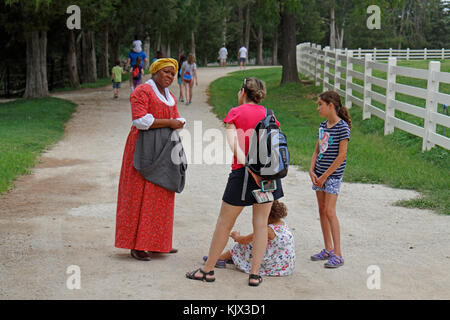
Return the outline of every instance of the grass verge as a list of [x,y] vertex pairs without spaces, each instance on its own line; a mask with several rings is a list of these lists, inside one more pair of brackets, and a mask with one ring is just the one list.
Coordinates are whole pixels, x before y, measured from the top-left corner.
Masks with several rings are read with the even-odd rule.
[[[346,171],[344,175],[344,182],[355,182],[385,184],[391,187],[416,190],[422,194],[416,199],[401,201],[396,204],[401,206],[430,209],[438,213],[450,215],[450,199],[449,195],[450,175],[450,162],[449,151],[437,146],[429,152],[421,153],[422,139],[396,129],[394,133],[385,137],[383,132],[384,124],[382,120],[374,117],[367,120],[362,120],[362,109],[355,105],[350,111],[353,123],[353,128],[349,145]],[[322,90],[321,86],[304,86],[300,84],[288,84],[280,87],[281,73],[281,68],[270,68],[234,72],[230,75],[216,80],[210,86],[210,105],[214,106],[214,110],[219,118],[223,119],[229,110],[237,104],[237,92],[240,88],[244,77],[255,76],[265,81],[267,88],[267,96],[263,103],[266,107],[273,109],[282,125],[283,132],[287,135],[291,157],[291,163],[297,165],[304,170],[309,170],[310,161],[316,141],[318,126],[323,119],[318,115],[316,102],[317,96]]]
[[30,100],[20,99],[10,102],[0,104],[0,194],[4,193],[13,187],[13,181],[20,175],[28,173],[35,164],[37,156],[44,150],[61,138],[64,132],[64,125],[70,118],[76,108],[76,104],[65,100],[49,97],[51,98],[34,99]]

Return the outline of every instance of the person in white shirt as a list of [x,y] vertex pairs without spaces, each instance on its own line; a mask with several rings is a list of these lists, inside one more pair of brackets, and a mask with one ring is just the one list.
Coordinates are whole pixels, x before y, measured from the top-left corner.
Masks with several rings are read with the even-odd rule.
[[224,43],[222,47],[219,51],[219,55],[220,65],[222,67],[226,67],[226,59],[227,61],[228,52],[225,46],[225,44]]
[[244,46],[242,46],[239,50],[238,54],[238,58],[240,62],[240,69],[245,69],[245,66],[248,59],[248,51],[246,47]]

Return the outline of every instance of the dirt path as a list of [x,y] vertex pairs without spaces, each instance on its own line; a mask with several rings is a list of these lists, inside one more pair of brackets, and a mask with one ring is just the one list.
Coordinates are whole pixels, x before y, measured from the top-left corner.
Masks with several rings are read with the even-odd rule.
[[[191,164],[188,169],[187,185],[184,192],[176,197],[174,245],[180,251],[174,255],[155,255],[151,262],[141,262],[130,258],[128,251],[114,248],[115,214],[118,181],[124,144],[130,127],[129,88],[125,83],[118,101],[113,101],[111,88],[57,94],[62,98],[74,101],[79,107],[67,126],[65,137],[42,156],[42,161],[29,176],[20,177],[13,191],[0,197],[0,299],[347,299],[435,299],[450,299],[450,217],[437,215],[429,211],[391,206],[393,202],[418,196],[415,192],[388,188],[381,185],[344,183],[337,210],[341,225],[342,243],[346,265],[338,270],[323,269],[322,263],[309,261],[309,256],[322,248],[322,240],[315,197],[307,173],[292,168],[284,180],[285,202],[289,210],[287,221],[295,235],[297,260],[294,275],[283,278],[266,278],[260,288],[247,287],[247,275],[230,267],[216,270],[217,282],[210,284],[185,279],[185,272],[201,265],[201,259],[207,252],[230,168],[228,164]],[[180,114],[188,120],[188,129],[193,133],[195,121],[205,129],[215,128],[224,129],[206,102],[206,89],[211,80],[237,68],[208,68],[199,70],[200,87],[195,88],[193,105],[179,105]],[[81,269],[81,289],[70,290],[66,288],[67,268],[73,264]],[[381,273],[381,288],[373,290],[367,288],[368,268],[371,264],[378,266]],[[251,211],[246,208],[239,218],[235,228],[243,233],[251,232]],[[201,143],[201,135],[196,137],[195,143]],[[177,87],[173,86],[173,92],[178,94]]]

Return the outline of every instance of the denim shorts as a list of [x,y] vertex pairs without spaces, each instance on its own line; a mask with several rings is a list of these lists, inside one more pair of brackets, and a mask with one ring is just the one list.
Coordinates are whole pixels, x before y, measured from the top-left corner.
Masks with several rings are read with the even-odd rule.
[[121,82],[113,82],[113,88],[115,89],[119,89],[121,86]]
[[338,195],[339,194],[342,181],[342,177],[338,178],[329,177],[325,182],[322,188],[312,185],[312,189],[315,191],[322,191],[327,193],[334,194]]

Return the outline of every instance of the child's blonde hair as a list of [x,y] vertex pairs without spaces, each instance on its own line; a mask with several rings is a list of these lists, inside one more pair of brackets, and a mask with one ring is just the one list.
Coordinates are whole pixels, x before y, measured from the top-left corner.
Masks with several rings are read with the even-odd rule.
[[193,64],[195,61],[195,57],[193,53],[189,53],[187,59],[187,60],[189,64]]

